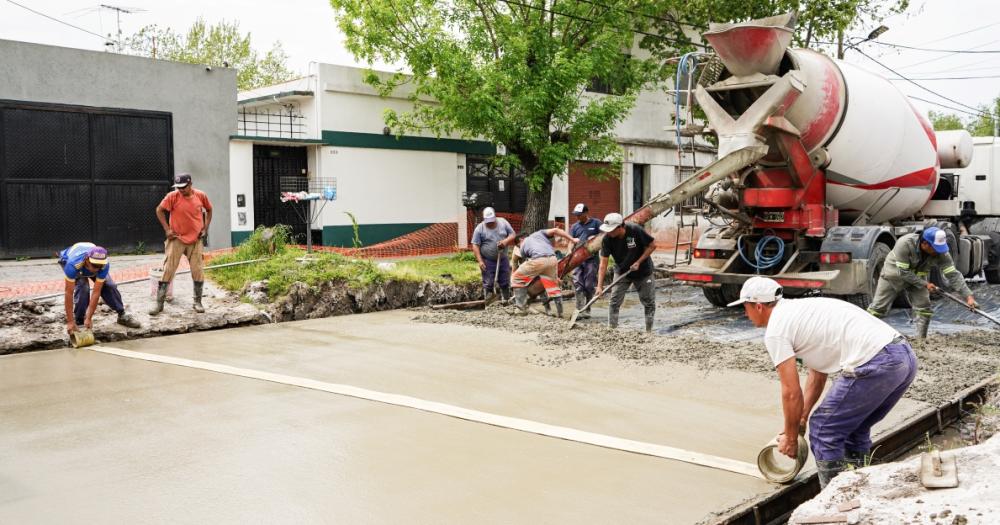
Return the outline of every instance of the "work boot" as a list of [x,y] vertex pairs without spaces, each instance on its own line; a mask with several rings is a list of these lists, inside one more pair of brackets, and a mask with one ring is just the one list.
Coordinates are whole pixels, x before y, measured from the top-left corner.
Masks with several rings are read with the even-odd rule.
[[194,289],[193,308],[196,313],[204,313],[205,309],[202,303],[203,288],[204,282],[202,281],[193,281]]
[[511,295],[511,291],[510,287],[503,287],[500,289],[501,297],[501,304],[506,306],[510,303]]
[[141,324],[133,315],[125,311],[123,311],[118,313],[117,322],[119,324],[125,326],[129,328],[140,328]]
[[528,300],[528,292],[527,288],[513,288],[513,296],[515,308],[514,313],[515,315],[524,316],[528,314],[527,304]]
[[[594,292],[592,291],[587,291],[586,293],[585,291],[586,298],[586,302],[585,304],[590,302],[593,298],[594,296]],[[591,306],[587,306],[584,312],[584,313],[586,315],[586,319],[590,317],[591,310]]]
[[590,316],[588,307],[585,311],[584,308],[588,300],[588,299],[584,293],[578,292],[575,297],[576,309],[578,313],[578,319],[588,319]]
[[919,339],[926,339],[928,332],[930,320],[930,317],[928,316],[917,314],[915,322],[916,337]]
[[652,314],[647,314],[645,317],[645,331],[648,335],[648,333],[652,333],[653,329],[654,317]]
[[817,470],[820,487],[822,489],[826,487],[832,479],[845,470],[846,462],[843,460],[828,461],[816,460]]
[[615,311],[609,310],[608,317],[608,326],[611,328],[617,328],[619,320],[619,312]]
[[156,297],[156,305],[148,312],[150,316],[156,316],[163,311],[169,282],[159,282]]
[[555,304],[556,308],[556,317],[563,318],[563,303],[561,297],[555,297],[553,300]]
[[870,450],[860,451],[855,451],[847,450],[845,459],[847,466],[856,469],[864,468],[871,460],[870,453]]

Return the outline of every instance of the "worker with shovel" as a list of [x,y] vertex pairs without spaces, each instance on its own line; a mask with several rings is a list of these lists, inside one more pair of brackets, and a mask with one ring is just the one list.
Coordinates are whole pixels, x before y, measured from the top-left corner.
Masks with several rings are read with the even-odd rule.
[[[175,175],[173,187],[176,189],[167,194],[156,208],[156,215],[166,234],[164,270],[158,286],[155,307],[148,312],[153,317],[162,312],[166,298],[168,287],[174,276],[183,255],[188,260],[194,285],[193,309],[200,314],[205,311],[202,302],[204,280],[203,261],[203,240],[207,234],[212,217],[212,206],[206,194],[193,188],[191,175],[186,173]],[[168,223],[166,213],[170,214]]]
[[531,234],[521,233],[516,237],[515,242],[520,251],[520,257],[523,261],[512,274],[511,281],[516,309],[515,313],[519,315],[527,315],[528,287],[537,276],[545,290],[546,296],[545,305],[546,313],[550,313],[550,301],[555,303],[557,317],[562,317],[563,309],[558,272],[558,264],[553,243],[554,237],[560,237],[575,245],[578,241],[560,228],[552,228],[537,231]]
[[905,292],[915,315],[916,337],[926,339],[932,312],[929,293],[936,290],[937,286],[928,281],[930,270],[936,266],[947,280],[950,289],[961,294],[970,309],[976,309],[978,305],[962,274],[956,268],[949,252],[946,232],[936,227],[927,227],[922,234],[912,233],[900,237],[892,250],[885,260],[872,301],[867,311],[877,317],[883,317],[889,310],[897,295]]
[[[747,316],[756,327],[765,327],[764,343],[779,376],[784,419],[783,431],[778,440],[778,451],[794,459],[798,453],[798,437],[808,418],[810,448],[816,461],[821,488],[849,464],[861,468],[871,459],[871,427],[883,419],[896,404],[913,381],[917,371],[917,359],[910,345],[895,329],[856,306],[838,299],[817,297],[790,300],[782,298],[782,286],[770,278],[755,276],[744,282],[739,299],[728,306],[742,304]],[[812,411],[823,392],[828,374],[840,373],[816,410]],[[800,387],[797,359],[809,372],[804,389]]]
[[[597,283],[598,258],[596,254],[581,263],[574,271],[574,281],[576,308],[579,313],[579,318],[586,319],[590,317],[590,307],[585,305],[594,297]],[[601,221],[590,216],[588,205],[579,202],[573,209],[573,214],[577,217],[577,222],[571,226],[570,234],[574,237],[579,239],[580,243],[586,243],[590,238],[600,234]]]
[[619,320],[619,312],[626,293],[631,286],[635,288],[644,307],[645,321],[645,332],[652,332],[656,307],[655,298],[655,284],[653,276],[653,265],[650,257],[656,248],[655,239],[638,224],[624,222],[622,215],[618,213],[609,213],[599,229],[606,234],[603,240],[597,277],[596,294],[602,295],[610,256],[615,260],[614,274],[616,279],[626,271],[630,271],[624,283],[615,287],[612,293],[609,306],[608,321],[609,327],[616,328]]
[[506,253],[506,247],[514,241],[515,233],[508,221],[503,218],[498,218],[493,207],[486,207],[482,214],[483,220],[475,229],[472,236],[472,249],[481,270],[484,293],[484,298],[488,299],[493,294],[501,294],[504,304],[510,299],[511,265]]
[[[131,314],[127,313],[118,287],[109,274],[111,268],[107,249],[88,242],[79,242],[59,252],[58,264],[63,268],[65,280],[65,290],[64,301],[68,333],[73,334],[83,325],[85,329],[92,330],[93,316],[96,310],[99,298],[103,298],[105,304],[118,314],[117,323],[130,328],[138,328],[142,325]],[[92,292],[90,285],[91,280],[94,284]]]

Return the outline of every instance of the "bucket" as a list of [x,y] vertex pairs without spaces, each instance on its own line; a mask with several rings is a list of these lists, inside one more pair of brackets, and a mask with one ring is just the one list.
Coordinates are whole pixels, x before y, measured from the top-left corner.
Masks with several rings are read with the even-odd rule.
[[[158,289],[159,282],[161,281],[164,273],[162,269],[153,268],[149,272],[149,279],[151,292],[151,296],[155,299]],[[173,280],[168,285],[167,289],[166,300],[171,302],[173,298]]]
[[776,483],[789,483],[795,478],[804,466],[808,458],[808,443],[801,434],[798,438],[798,450],[797,457],[793,460],[780,453],[777,448],[778,444],[777,437],[765,446],[757,456],[757,465],[766,480]]
[[91,330],[81,329],[70,334],[70,339],[71,345],[75,348],[80,348],[92,345],[95,343],[95,338],[93,333]]

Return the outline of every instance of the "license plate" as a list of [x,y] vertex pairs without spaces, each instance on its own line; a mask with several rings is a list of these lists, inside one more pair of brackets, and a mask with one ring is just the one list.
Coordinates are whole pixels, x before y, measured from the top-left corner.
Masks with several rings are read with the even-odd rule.
[[771,222],[778,223],[785,222],[785,212],[764,212],[760,217],[761,220],[765,222]]

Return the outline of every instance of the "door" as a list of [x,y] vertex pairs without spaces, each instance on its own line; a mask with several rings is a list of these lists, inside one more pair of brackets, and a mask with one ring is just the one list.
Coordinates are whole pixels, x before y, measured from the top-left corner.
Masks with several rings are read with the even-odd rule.
[[253,148],[253,170],[254,216],[255,227],[264,226],[268,227],[282,224],[290,226],[294,243],[306,244],[305,203],[289,202],[281,202],[280,197],[282,192],[287,191],[295,192],[308,190],[307,161],[307,152],[305,147],[294,147],[259,145],[255,144]]
[[173,173],[172,122],[170,113],[7,101],[0,101],[0,257],[50,255],[76,242],[90,241],[116,252],[133,251],[140,248],[158,248],[163,241],[163,234],[155,215],[156,206],[170,189]]
[[492,205],[498,213],[523,213],[526,206],[527,196],[527,188],[523,169],[506,169],[490,165],[490,159],[486,157],[470,157],[466,160],[467,170],[466,192],[487,191],[492,194]]
[[614,212],[621,212],[620,181],[619,177],[611,177],[604,180],[595,180],[588,176],[588,172],[602,171],[610,168],[610,164],[572,161],[569,166],[569,204],[570,208],[581,202],[588,206],[591,216],[602,220],[606,214]]

